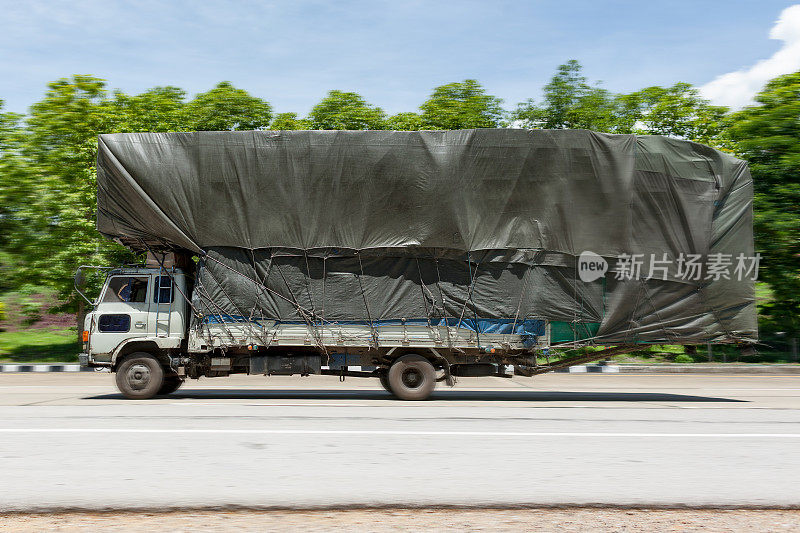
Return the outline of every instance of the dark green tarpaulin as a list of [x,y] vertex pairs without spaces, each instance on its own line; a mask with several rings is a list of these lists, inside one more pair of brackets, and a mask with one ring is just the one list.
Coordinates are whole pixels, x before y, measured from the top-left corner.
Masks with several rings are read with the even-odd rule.
[[[306,310],[323,320],[363,320],[459,317],[499,319],[531,317],[579,323],[600,323],[597,342],[727,342],[756,339],[753,279],[735,279],[736,256],[753,257],[752,182],[745,163],[729,155],[695,143],[655,136],[610,135],[578,130],[495,130],[395,132],[377,131],[218,132],[101,135],[98,143],[98,230],[133,248],[166,247],[185,249],[202,255],[197,303],[234,315],[298,320]],[[682,255],[698,254],[706,264],[713,253],[731,257],[730,279],[708,279],[705,268],[698,280],[681,277],[676,265]],[[588,250],[606,259],[610,269],[602,278],[586,283],[577,276],[577,257]],[[613,269],[621,254],[642,254],[642,279],[616,279]],[[645,279],[652,256],[672,263],[666,279]]]

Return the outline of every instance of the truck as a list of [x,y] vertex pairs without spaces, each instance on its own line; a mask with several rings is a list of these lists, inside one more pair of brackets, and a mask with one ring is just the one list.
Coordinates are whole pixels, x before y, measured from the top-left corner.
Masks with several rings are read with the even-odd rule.
[[174,392],[187,380],[236,374],[360,377],[378,378],[382,387],[404,401],[428,399],[438,382],[453,386],[459,377],[530,377],[580,363],[603,359],[649,344],[752,344],[757,341],[754,285],[758,267],[752,235],[752,180],[745,162],[704,145],[660,136],[615,135],[579,130],[486,129],[449,131],[256,131],[100,134],[97,161],[97,228],[102,234],[142,256],[142,263],[106,269],[100,295],[92,301],[81,289],[87,265],[76,272],[76,290],[94,306],[84,320],[82,366],[113,370],[119,391],[129,399],[145,399]]

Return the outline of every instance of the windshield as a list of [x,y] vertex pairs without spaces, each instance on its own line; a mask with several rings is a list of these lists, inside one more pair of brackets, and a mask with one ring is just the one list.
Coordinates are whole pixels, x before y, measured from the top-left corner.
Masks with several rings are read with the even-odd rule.
[[133,303],[146,301],[147,293],[148,277],[116,276],[110,279],[107,289],[103,298],[103,302],[129,302]]

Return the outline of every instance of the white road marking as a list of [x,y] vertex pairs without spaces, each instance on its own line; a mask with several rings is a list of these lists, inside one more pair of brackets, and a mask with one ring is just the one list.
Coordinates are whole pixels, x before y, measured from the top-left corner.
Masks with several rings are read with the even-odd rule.
[[116,391],[112,385],[72,385],[53,384],[49,385],[0,385],[0,389],[45,389],[49,390],[66,389],[107,389]]
[[800,388],[710,388],[706,389],[700,389],[698,390],[719,391],[800,391]]
[[400,436],[474,436],[497,437],[564,437],[609,438],[786,438],[791,439],[800,438],[800,433],[644,433],[622,432],[618,433],[606,432],[497,432],[475,431],[426,431],[404,430],[329,430],[273,429],[209,429],[141,428],[0,428],[0,433],[74,433],[175,434],[255,434],[278,435],[377,435]]
[[375,405],[371,403],[358,404],[350,403],[259,403],[219,402],[212,402],[201,403],[193,402],[172,402],[166,403],[152,404],[155,405],[185,406],[237,406],[260,407],[349,407],[385,407],[385,405]]

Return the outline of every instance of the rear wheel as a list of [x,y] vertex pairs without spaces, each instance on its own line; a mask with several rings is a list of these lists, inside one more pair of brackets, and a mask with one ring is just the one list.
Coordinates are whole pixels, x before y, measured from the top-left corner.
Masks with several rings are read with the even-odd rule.
[[157,395],[164,384],[164,371],[159,361],[151,355],[140,351],[131,355],[120,364],[116,372],[116,383],[119,390],[127,399],[148,399]]
[[423,400],[429,397],[435,387],[436,381],[436,372],[432,364],[424,357],[414,354],[410,354],[401,357],[394,362],[390,368],[387,377],[389,388],[398,398],[406,400]]
[[379,380],[381,385],[386,391],[391,393],[392,392],[391,388],[389,384],[388,375],[386,372],[379,375]]

